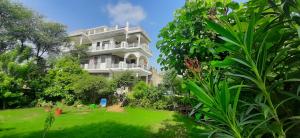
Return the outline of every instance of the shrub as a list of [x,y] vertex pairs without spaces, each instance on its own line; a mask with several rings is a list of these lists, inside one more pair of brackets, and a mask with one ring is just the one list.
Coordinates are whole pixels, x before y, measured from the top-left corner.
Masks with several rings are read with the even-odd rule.
[[147,95],[149,88],[149,87],[145,82],[141,81],[139,82],[134,86],[132,91],[133,95],[133,97],[138,99],[141,98],[145,97]]
[[73,83],[73,88],[77,99],[81,99],[83,102],[88,103],[96,103],[100,97],[105,97],[107,98],[108,96],[113,94],[113,92],[110,88],[111,86],[106,78],[105,78],[101,76],[94,76],[87,74],[83,76],[79,80]]
[[166,96],[164,91],[162,91],[157,87],[150,86],[145,83],[146,82],[140,81],[134,86],[132,92],[131,92],[126,95],[126,97],[129,103],[127,103],[131,106],[135,106],[148,108],[161,109],[167,109],[170,102],[170,98],[168,98],[167,94]]
[[73,83],[74,83],[79,80],[82,76],[83,75],[87,74],[87,72],[83,71],[79,64],[78,60],[72,57],[67,56],[65,57],[60,58],[54,63],[54,67],[47,72],[46,79],[49,83],[49,87],[46,88],[44,92],[44,97],[46,100],[57,101],[61,101],[63,98],[67,104],[69,104],[73,103],[75,99],[75,95],[73,89]]

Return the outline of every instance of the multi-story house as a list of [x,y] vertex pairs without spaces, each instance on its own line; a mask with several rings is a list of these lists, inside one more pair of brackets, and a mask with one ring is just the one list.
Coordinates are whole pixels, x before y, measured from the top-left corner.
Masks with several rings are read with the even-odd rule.
[[153,55],[149,48],[150,39],[146,33],[142,28],[138,27],[129,27],[128,22],[127,25],[123,27],[117,27],[119,26],[111,27],[104,26],[83,30],[79,30],[69,34],[74,46],[74,44],[86,44],[90,46],[87,52],[88,58],[85,63],[82,64],[82,67],[90,73],[93,74],[97,74],[105,76],[110,77],[117,72],[121,72],[127,70],[132,71],[136,77],[138,77],[148,83],[151,72],[149,68],[149,58]]

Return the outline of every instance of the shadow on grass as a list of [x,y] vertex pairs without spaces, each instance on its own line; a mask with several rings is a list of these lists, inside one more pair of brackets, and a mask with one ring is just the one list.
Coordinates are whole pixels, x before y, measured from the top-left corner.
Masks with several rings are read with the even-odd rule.
[[158,137],[161,138],[161,137],[166,138],[206,138],[208,137],[207,132],[204,127],[201,127],[198,125],[192,120],[187,117],[181,116],[183,115],[174,114],[173,116],[173,120],[166,120],[162,122],[162,126],[164,126],[159,129],[159,132],[155,134],[157,138]]
[[7,131],[15,129],[16,128],[0,128],[0,131]]
[[[100,122],[102,123],[97,123],[86,125],[76,126],[59,130],[51,130],[46,134],[46,138],[116,138],[114,137],[123,138],[136,138],[147,137],[151,137],[152,133],[149,131],[147,131],[151,129],[145,127],[141,127],[129,125],[126,125],[114,122]],[[42,131],[37,131],[39,132],[34,132],[26,134],[16,134],[4,136],[4,137],[9,138],[20,138],[18,137],[27,138],[41,138],[42,136]]]
[[[200,135],[205,131],[199,128],[193,121],[186,117],[176,114],[175,113],[172,120],[166,120],[161,123],[161,127],[157,133],[151,132],[150,126],[146,127],[135,125],[128,125],[119,123],[112,121],[97,123],[90,124],[86,125],[75,126],[58,130],[51,130],[46,134],[46,138],[182,138],[195,137],[199,138],[204,137]],[[7,135],[3,137],[10,138],[20,138],[18,137],[27,138],[41,138],[42,134],[42,131],[38,131],[36,132],[32,132],[24,134],[25,133]]]

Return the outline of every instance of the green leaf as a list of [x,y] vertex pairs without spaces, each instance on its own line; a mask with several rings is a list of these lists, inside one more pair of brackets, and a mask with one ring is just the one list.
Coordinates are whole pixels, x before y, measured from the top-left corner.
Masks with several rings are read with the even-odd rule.
[[222,85],[222,89],[218,91],[220,91],[220,101],[224,112],[227,112],[228,111],[228,107],[230,100],[230,94],[227,83],[226,81],[223,81]]
[[194,82],[192,81],[187,81],[187,87],[190,91],[191,90],[192,93],[196,95],[196,96],[201,102],[207,106],[212,107],[212,98],[200,87]]
[[229,31],[228,30],[224,28],[220,25],[212,21],[208,20],[206,20],[206,21],[208,25],[208,27],[212,28],[214,30],[218,33],[224,37],[220,38],[224,40],[225,38],[225,41],[228,41],[236,45],[239,45],[239,43],[235,36]]
[[273,117],[269,117],[271,118],[266,119],[254,127],[253,128],[250,133],[249,132],[248,138],[253,137],[252,135],[255,131],[257,129],[261,126],[265,124],[272,119],[273,119]]
[[226,122],[221,114],[216,114],[216,112],[208,112],[201,110],[199,112],[204,114],[210,118],[222,123],[226,123]]
[[228,7],[234,10],[239,9],[239,3],[235,2],[229,2],[231,3],[227,4]]
[[298,25],[297,29],[299,39],[300,37],[300,27]]
[[218,37],[225,41],[235,45],[238,46],[239,46],[241,45],[225,37],[220,36]]
[[238,89],[234,98],[233,109],[233,115],[236,115],[236,111],[239,98],[240,93],[243,83],[243,81],[240,85],[240,87]]
[[234,58],[230,58],[233,60],[237,62],[250,68],[252,67],[246,62],[248,61],[244,61],[240,59]]
[[254,33],[255,19],[255,15],[253,12],[252,14],[249,25],[248,24],[248,28],[245,34],[244,41],[245,46],[246,46],[248,51],[251,53],[250,51],[252,47],[253,43]]
[[227,74],[233,76],[247,79],[253,82],[258,85],[259,85],[258,81],[254,78],[252,76],[248,76],[234,73],[229,73]]
[[300,116],[293,116],[291,117],[287,118],[289,119],[296,120],[300,120]]
[[226,58],[222,61],[217,61],[215,60],[210,62],[210,63],[212,67],[216,67],[225,68],[230,66],[233,65],[232,59],[231,61],[229,58]]

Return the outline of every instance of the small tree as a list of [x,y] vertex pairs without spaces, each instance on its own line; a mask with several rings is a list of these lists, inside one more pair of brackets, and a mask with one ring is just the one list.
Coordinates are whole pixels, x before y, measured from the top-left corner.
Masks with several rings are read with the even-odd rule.
[[99,98],[102,97],[107,97],[113,93],[111,90],[109,83],[107,79],[101,76],[95,76],[87,74],[83,76],[82,77],[82,78],[77,81],[73,84],[73,88],[77,98],[86,102],[91,103],[96,103]]
[[181,83],[182,85],[182,79],[180,77],[179,78],[175,69],[169,69],[171,70],[167,70],[164,74],[163,76],[162,87],[167,91],[171,91],[173,95],[174,94],[178,94],[182,92]]
[[69,56],[59,58],[55,63],[53,68],[49,70],[47,75],[46,76],[47,81],[50,85],[45,90],[44,94],[46,97],[46,99],[56,101],[60,100],[65,99],[67,103],[72,103],[75,99],[73,88],[73,84],[81,78],[83,74],[85,74],[88,72],[83,71],[79,64],[77,60]]
[[137,79],[133,76],[133,73],[129,71],[124,71],[126,72],[122,72],[113,74],[113,78],[112,82],[114,87],[117,88],[124,87],[128,87],[132,86],[136,83]]

